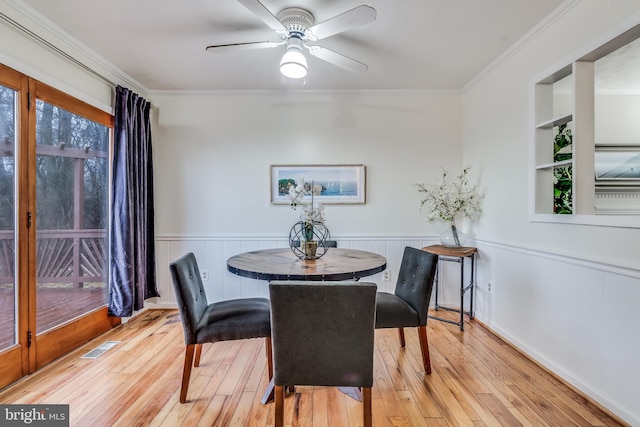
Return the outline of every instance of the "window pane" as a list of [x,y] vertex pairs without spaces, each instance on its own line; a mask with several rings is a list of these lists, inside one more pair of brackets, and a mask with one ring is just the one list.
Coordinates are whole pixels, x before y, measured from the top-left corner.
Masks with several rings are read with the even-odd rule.
[[107,248],[108,158],[109,128],[50,104],[38,100],[36,106],[36,220],[37,332],[40,333],[106,304],[107,278]]
[[15,129],[16,92],[12,89],[0,85],[0,236],[0,351],[11,346],[16,343],[16,331],[17,327],[16,314],[15,260],[14,240],[15,232],[15,159],[14,155],[16,138]]

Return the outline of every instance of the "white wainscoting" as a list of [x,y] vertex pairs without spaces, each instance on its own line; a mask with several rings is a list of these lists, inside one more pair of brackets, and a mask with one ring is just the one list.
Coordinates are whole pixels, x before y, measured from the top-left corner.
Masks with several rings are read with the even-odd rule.
[[[206,270],[209,278],[204,283],[208,299],[212,301],[241,297],[268,296],[268,282],[236,276],[227,270],[226,261],[230,257],[247,251],[288,246],[288,241],[276,238],[263,238],[259,239],[218,237],[160,237],[156,239],[158,289],[161,297],[149,300],[148,307],[177,307],[169,273],[169,263],[188,252],[193,252],[196,256],[201,271]],[[381,273],[362,279],[378,283],[379,290],[393,292],[402,255],[405,246],[422,247],[436,243],[436,237],[413,239],[403,238],[362,238],[336,239],[338,247],[370,251],[385,256],[387,260],[387,270],[390,274],[390,281],[385,282]]]
[[479,249],[479,266],[476,299],[476,314],[477,318],[519,349],[618,416],[631,424],[640,426],[640,370],[636,369],[640,348],[640,270],[586,260],[544,251],[488,242],[477,242]]
[[[477,319],[544,366],[611,411],[633,425],[640,425],[640,406],[636,403],[640,392],[640,370],[636,369],[637,359],[640,354],[640,270],[606,264],[536,249],[485,241],[469,242],[478,247],[475,310]],[[176,307],[168,267],[169,263],[190,251],[195,252],[201,270],[207,270],[209,279],[204,283],[210,301],[242,297],[267,296],[267,282],[235,276],[226,270],[226,260],[236,254],[253,250],[288,246],[288,241],[276,238],[199,237],[164,236],[157,238],[157,275],[160,297],[148,301],[147,307]],[[383,282],[381,273],[366,279],[377,283],[381,291],[393,292],[404,246],[421,247],[437,243],[437,236],[404,237],[336,238],[339,247],[372,251],[386,257],[391,281]],[[455,307],[459,305],[459,264],[447,262],[441,264],[440,302]],[[469,279],[468,262],[465,280]]]

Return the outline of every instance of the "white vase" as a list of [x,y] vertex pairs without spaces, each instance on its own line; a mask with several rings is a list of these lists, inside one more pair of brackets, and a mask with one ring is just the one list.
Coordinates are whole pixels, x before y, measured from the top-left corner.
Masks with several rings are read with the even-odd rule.
[[440,238],[441,242],[444,246],[451,247],[455,248],[464,246],[467,237],[455,224],[451,224],[441,233]]

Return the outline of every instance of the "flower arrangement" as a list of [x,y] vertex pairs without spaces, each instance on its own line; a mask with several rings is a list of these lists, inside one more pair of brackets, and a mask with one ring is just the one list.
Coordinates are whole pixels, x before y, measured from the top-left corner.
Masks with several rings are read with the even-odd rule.
[[[305,182],[304,178],[301,178],[297,185],[289,185],[289,192],[290,206],[295,210],[298,205],[304,205],[300,218],[304,223],[304,229],[305,239],[309,241],[313,239],[313,222],[324,224],[325,220],[324,207],[320,202],[316,208],[314,204],[314,196],[321,194],[322,189],[322,185],[315,185],[313,181],[310,183]],[[311,196],[311,203],[303,203],[303,199],[309,195]]]
[[435,219],[439,219],[450,225],[456,245],[460,245],[458,234],[456,227],[456,219],[460,213],[472,220],[476,220],[481,210],[480,205],[481,197],[475,185],[471,186],[468,179],[468,173],[471,166],[466,166],[458,177],[456,181],[450,184],[447,181],[448,172],[443,170],[442,178],[438,181],[434,187],[428,187],[421,183],[415,184],[420,193],[424,193],[424,197],[420,202],[419,208],[422,210],[426,205],[428,208],[427,221],[431,221]]

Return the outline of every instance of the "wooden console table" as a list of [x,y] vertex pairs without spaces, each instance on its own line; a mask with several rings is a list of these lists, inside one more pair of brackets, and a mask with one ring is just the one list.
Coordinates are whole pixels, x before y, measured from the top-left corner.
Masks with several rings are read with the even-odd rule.
[[[440,261],[458,262],[460,265],[460,309],[446,307],[439,305],[438,298],[438,293],[440,274],[440,262],[438,262],[435,279],[435,310],[437,311],[441,309],[460,313],[460,318],[458,322],[431,315],[427,317],[457,325],[462,332],[464,329],[464,314],[468,315],[471,320],[474,316],[473,303],[474,305],[475,269],[475,256],[477,252],[477,248],[473,247],[467,247],[453,248],[440,245],[432,245],[422,248],[424,251],[438,255]],[[464,265],[467,258],[471,259],[471,276],[469,284],[465,286],[464,275]],[[464,296],[468,290],[470,293],[470,306],[469,311],[464,311]]]

